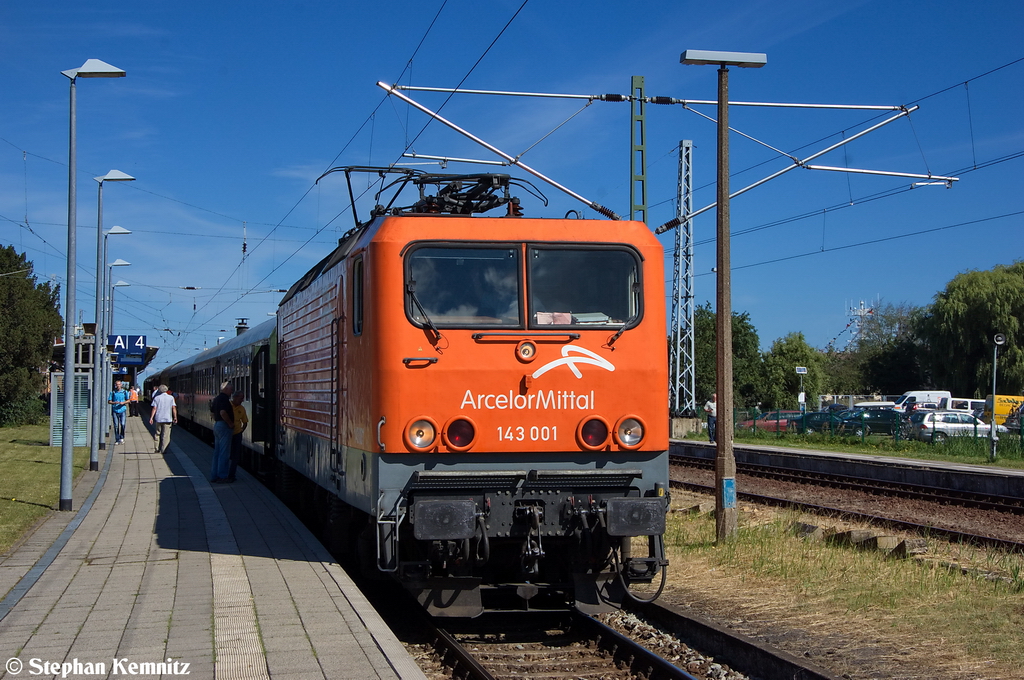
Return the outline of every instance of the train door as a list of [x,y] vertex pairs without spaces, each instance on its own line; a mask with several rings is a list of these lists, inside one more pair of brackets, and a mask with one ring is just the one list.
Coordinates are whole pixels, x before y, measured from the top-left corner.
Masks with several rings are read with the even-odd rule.
[[274,416],[272,409],[275,388],[273,378],[273,371],[271,366],[270,345],[261,345],[251,360],[251,398],[253,412],[251,425],[253,441],[263,441],[265,448],[273,445],[274,439],[273,434]]

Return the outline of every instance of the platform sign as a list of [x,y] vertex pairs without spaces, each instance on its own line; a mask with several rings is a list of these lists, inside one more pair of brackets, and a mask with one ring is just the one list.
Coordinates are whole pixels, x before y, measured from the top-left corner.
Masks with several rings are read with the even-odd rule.
[[147,346],[147,337],[142,335],[108,335],[107,345],[112,351],[124,354],[138,354],[145,355]]
[[145,364],[145,356],[138,354],[127,354],[125,355],[119,355],[117,359],[113,361],[116,365],[123,366],[128,366],[135,365],[140,366]]

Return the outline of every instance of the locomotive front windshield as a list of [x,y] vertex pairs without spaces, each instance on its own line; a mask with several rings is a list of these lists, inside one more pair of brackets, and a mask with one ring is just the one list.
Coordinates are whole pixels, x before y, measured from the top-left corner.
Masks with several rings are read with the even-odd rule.
[[415,250],[408,256],[406,288],[409,316],[418,325],[434,324],[449,327],[470,326],[521,326],[520,251],[518,247],[491,247],[422,247]]
[[[641,312],[640,259],[629,247],[581,246],[573,244],[531,245],[482,246],[425,245],[410,250],[406,262],[406,310],[411,321],[419,326],[454,327],[495,327],[540,329],[559,328],[629,327],[638,322]],[[521,260],[526,255],[526,283],[522,282],[523,266]]]
[[616,327],[629,326],[638,321],[640,300],[639,261],[633,251],[617,248],[532,247],[528,249],[528,263],[529,319],[531,328],[551,326],[574,327],[612,326]]

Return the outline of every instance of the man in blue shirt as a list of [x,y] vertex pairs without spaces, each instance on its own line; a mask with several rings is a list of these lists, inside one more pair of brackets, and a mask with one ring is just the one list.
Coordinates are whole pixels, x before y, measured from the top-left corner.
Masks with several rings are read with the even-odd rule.
[[210,480],[215,483],[224,483],[228,481],[231,442],[234,426],[234,411],[231,401],[233,386],[231,382],[222,383],[221,391],[214,399],[211,406],[214,418],[214,435],[215,439]]
[[122,381],[116,381],[114,389],[110,394],[108,401],[112,406],[113,425],[115,438],[115,444],[123,444],[125,432],[125,420],[130,396],[128,391],[123,389]]

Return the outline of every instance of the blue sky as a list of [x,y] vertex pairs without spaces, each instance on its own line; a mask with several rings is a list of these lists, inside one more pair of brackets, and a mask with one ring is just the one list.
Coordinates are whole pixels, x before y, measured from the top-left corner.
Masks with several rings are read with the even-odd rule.
[[[709,100],[716,97],[716,68],[680,65],[683,49],[764,52],[765,68],[731,70],[731,100],[921,106],[916,112],[817,160],[822,165],[959,176],[953,187],[909,188],[913,180],[798,169],[732,200],[733,309],[748,312],[766,349],[777,338],[798,330],[816,347],[849,339],[847,309],[862,300],[925,305],[957,273],[1022,259],[1024,109],[1024,5],[1018,2],[748,1],[729,3],[505,0],[390,2],[195,2],[115,4],[2,3],[0,12],[0,241],[27,253],[40,277],[64,280],[67,212],[68,81],[61,73],[95,57],[126,70],[127,78],[78,81],[78,306],[87,322],[94,316],[96,178],[115,168],[138,179],[104,188],[104,228],[120,225],[134,233],[109,239],[110,255],[133,263],[113,272],[131,286],[117,290],[116,332],[145,335],[161,349],[157,368],[231,335],[238,316],[260,324],[275,308],[281,294],[353,224],[341,175],[313,184],[332,165],[396,163],[407,146],[422,154],[493,160],[487,151],[384,94],[377,81],[436,87],[584,94],[629,93],[631,75],[643,75],[647,95]],[[514,156],[561,184],[624,215],[629,213],[629,104],[483,96],[410,93],[413,98]],[[648,221],[653,228],[675,216],[678,142],[693,139],[695,208],[714,202],[715,124],[682,107],[647,107]],[[881,119],[877,112],[732,107],[729,122],[743,133],[796,157],[808,156]],[[730,146],[734,191],[791,164],[785,156],[734,133]],[[714,211],[695,218],[696,302],[714,299]],[[552,203],[547,209],[524,196],[527,216],[556,216],[583,206],[550,186],[540,186]],[[483,166],[451,164],[448,172],[479,172]],[[713,118],[714,107],[693,107]]]

